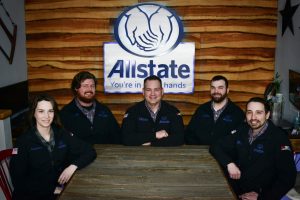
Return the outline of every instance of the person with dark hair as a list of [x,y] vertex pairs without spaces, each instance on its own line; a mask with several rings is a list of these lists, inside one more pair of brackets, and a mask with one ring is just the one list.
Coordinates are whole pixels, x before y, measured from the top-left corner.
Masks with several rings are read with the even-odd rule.
[[218,75],[212,78],[210,84],[210,90],[211,100],[199,106],[193,115],[189,123],[186,128],[185,135],[185,140],[186,144],[195,145],[210,145],[226,135],[230,134],[230,132],[234,130],[244,121],[245,117],[244,112],[235,104],[228,98],[229,89],[228,80],[224,76]]
[[254,97],[249,100],[246,105],[246,117],[247,123],[245,123],[230,135],[221,139],[210,147],[210,152],[220,164],[223,168],[226,175],[233,189],[239,198],[243,200],[279,200],[294,186],[296,177],[296,169],[293,157],[293,151],[288,137],[283,130],[275,126],[270,119],[270,108],[268,103],[263,99],[259,97]]
[[82,71],[75,75],[72,81],[71,88],[74,95],[74,99],[68,104],[63,107],[60,113],[62,123],[67,130],[76,135],[83,140],[91,144],[121,144],[121,137],[120,128],[114,116],[108,107],[101,103],[97,101],[95,97],[96,93],[96,88],[97,80],[94,75],[86,71]]
[[12,182],[14,187],[13,196],[13,200],[54,200],[57,187],[59,187],[68,182],[76,170],[84,167],[93,161],[96,157],[96,153],[92,146],[82,141],[64,130],[61,126],[58,114],[57,104],[53,98],[47,95],[39,95],[32,99],[29,112],[29,129],[17,139],[15,147],[17,148],[17,154],[12,157],[10,163],[10,173]]
[[162,100],[163,94],[162,82],[160,78],[154,75],[152,75],[144,79],[144,85],[143,92],[144,100],[136,104],[127,110],[123,120],[122,127],[122,132],[123,144],[136,146],[140,145],[149,146],[176,146],[184,144],[184,127],[182,117],[178,109],[177,108]]

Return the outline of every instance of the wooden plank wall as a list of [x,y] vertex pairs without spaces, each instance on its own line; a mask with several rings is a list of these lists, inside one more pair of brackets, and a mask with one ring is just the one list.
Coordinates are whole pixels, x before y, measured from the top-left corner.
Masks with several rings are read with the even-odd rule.
[[[165,95],[164,99],[177,106],[182,112],[186,125],[198,105],[209,100],[209,81],[214,75],[221,74],[226,76],[230,82],[230,98],[244,108],[245,101],[254,96],[263,96],[266,85],[273,80],[274,68],[277,14],[277,0],[168,0],[164,1],[153,1],[167,6],[175,10],[182,19],[185,27],[185,36],[184,41],[195,42],[196,46],[195,75],[195,94],[171,94]],[[125,110],[133,103],[142,100],[142,94],[103,94],[103,42],[115,41],[113,35],[113,28],[114,22],[123,9],[129,6],[146,1],[128,0],[25,0],[28,74],[30,95],[42,92],[46,92],[55,97],[61,107],[69,102],[73,98],[70,89],[71,80],[75,74],[81,70],[88,70],[97,76],[99,83],[97,87],[98,99],[109,106],[120,123]]]

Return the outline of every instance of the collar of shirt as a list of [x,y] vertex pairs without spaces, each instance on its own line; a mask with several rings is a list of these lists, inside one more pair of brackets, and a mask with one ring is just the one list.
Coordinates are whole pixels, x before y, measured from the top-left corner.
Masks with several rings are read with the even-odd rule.
[[251,144],[260,136],[264,134],[268,126],[268,122],[266,122],[261,129],[256,135],[253,135],[253,130],[250,128],[248,133],[249,137],[249,144]]
[[149,105],[148,105],[146,101],[145,100],[145,105],[150,114],[150,115],[154,122],[155,122],[157,115],[160,110],[161,106],[161,102],[160,101],[159,106],[157,112],[154,113],[151,109]]
[[214,119],[215,123],[219,117],[223,111],[224,111],[228,104],[228,100],[227,98],[226,104],[220,109],[216,111],[214,108],[214,103],[212,100],[211,104],[211,108],[213,112]]
[[35,133],[42,143],[48,150],[50,152],[52,152],[54,148],[55,144],[54,135],[54,133],[51,127],[50,132],[50,137],[49,142],[44,139],[41,135],[37,129],[36,129]]
[[76,105],[89,120],[92,124],[93,123],[93,119],[95,114],[96,104],[94,100],[93,102],[92,109],[86,109],[80,105],[79,101],[78,101],[76,97],[75,100]]

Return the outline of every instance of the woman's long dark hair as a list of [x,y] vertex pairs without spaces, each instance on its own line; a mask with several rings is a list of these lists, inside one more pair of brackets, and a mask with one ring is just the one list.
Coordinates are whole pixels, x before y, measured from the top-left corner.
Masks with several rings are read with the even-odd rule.
[[59,127],[62,127],[62,125],[60,121],[59,114],[58,106],[54,98],[46,94],[41,94],[34,96],[31,101],[28,113],[28,120],[30,127],[35,127],[36,125],[36,120],[34,115],[35,113],[36,108],[39,102],[45,100],[43,101],[47,101],[51,103],[53,107],[54,113],[54,118],[52,124],[53,124]]

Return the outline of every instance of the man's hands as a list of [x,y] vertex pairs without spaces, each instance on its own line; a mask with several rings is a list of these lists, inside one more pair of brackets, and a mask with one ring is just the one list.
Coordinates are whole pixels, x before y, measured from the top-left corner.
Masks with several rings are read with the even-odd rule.
[[[156,134],[156,138],[159,139],[165,138],[168,137],[168,133],[164,130],[159,130],[161,131],[157,131]],[[146,142],[148,143],[141,144],[144,146],[151,146],[151,142]]]
[[[230,177],[231,179],[235,179],[236,180],[241,178],[241,173],[240,169],[236,166],[236,164],[232,162],[227,165],[227,169]],[[245,193],[241,195],[239,195],[239,198],[243,200],[257,200],[258,196],[258,193],[257,193],[253,191],[251,192]]]
[[240,198],[243,200],[257,200],[258,196],[258,193],[254,192],[247,192],[249,193],[245,193],[241,195],[239,195],[239,199]]
[[164,130],[161,130],[156,132],[156,137],[157,139],[161,139],[167,137],[168,137],[168,133]]
[[64,170],[61,174],[58,180],[58,183],[61,184],[67,183],[69,181],[73,174],[76,170],[78,167],[75,165],[71,164],[71,165],[64,169]]
[[236,165],[235,163],[229,163],[227,166],[227,168],[229,175],[231,179],[240,179],[241,175],[241,171],[240,170]]

